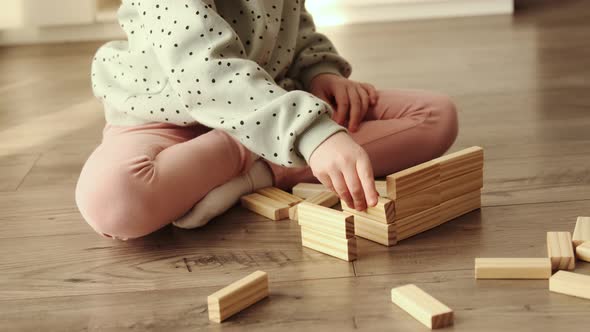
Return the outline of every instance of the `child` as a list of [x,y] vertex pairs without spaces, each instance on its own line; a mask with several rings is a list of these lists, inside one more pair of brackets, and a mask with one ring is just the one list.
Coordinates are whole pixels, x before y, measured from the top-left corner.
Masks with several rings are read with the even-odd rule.
[[178,227],[189,228],[201,226],[233,205],[243,195],[270,184],[288,190],[296,183],[320,181],[359,211],[376,204],[377,196],[373,177],[383,176],[441,155],[452,145],[457,133],[457,120],[454,106],[447,96],[423,92],[395,90],[376,91],[373,86],[348,80],[352,70],[325,36],[316,32],[312,17],[306,12],[304,0],[124,0],[117,17],[129,40],[108,43],[97,51],[92,68],[93,90],[104,105],[107,124],[103,132],[103,141],[84,165],[76,189],[76,201],[83,217],[99,233],[113,238],[126,239],[144,236],[172,222]]

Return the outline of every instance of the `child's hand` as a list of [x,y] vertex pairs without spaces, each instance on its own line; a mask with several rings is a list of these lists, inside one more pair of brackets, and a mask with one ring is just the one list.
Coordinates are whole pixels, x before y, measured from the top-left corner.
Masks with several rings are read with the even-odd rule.
[[333,118],[334,121],[343,126],[348,122],[348,129],[352,132],[357,131],[360,123],[364,118],[369,108],[377,103],[378,95],[375,89],[371,84],[356,82],[334,74],[322,74],[315,76],[311,83],[310,90],[312,94],[331,104],[335,111]]
[[317,178],[327,187],[333,191],[350,206],[360,211],[364,210],[369,206],[376,206],[378,195],[375,185],[372,166],[369,157],[363,148],[359,145],[345,132],[338,132],[330,137],[317,147],[310,157],[309,164],[314,175]]

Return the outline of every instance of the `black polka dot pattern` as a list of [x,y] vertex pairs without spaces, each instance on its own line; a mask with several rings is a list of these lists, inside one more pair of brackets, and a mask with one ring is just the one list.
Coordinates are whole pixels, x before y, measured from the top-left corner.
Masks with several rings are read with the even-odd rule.
[[286,166],[303,166],[316,146],[333,133],[342,129],[329,119],[332,111],[329,105],[305,91],[314,76],[321,73],[333,73],[348,77],[351,73],[350,65],[338,55],[332,43],[323,35],[316,32],[312,17],[306,10],[304,0],[182,0],[174,1],[152,0],[124,0],[118,16],[121,25],[129,40],[109,43],[99,49],[92,64],[92,84],[96,96],[104,102],[107,122],[117,125],[129,125],[150,122],[164,122],[184,126],[200,123],[206,126],[226,131],[253,151],[274,163]]

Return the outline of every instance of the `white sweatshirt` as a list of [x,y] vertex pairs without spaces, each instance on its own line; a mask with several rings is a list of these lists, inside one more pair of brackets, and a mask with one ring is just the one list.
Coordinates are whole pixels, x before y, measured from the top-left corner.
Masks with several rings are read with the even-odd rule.
[[104,102],[107,122],[116,125],[136,125],[152,122],[167,122],[182,126],[200,124],[225,131],[237,139],[249,149],[273,163],[288,166],[304,166],[317,146],[334,133],[345,129],[331,120],[332,109],[326,102],[302,90],[308,89],[311,80],[320,73],[330,73],[348,77],[352,68],[336,51],[331,42],[323,35],[316,32],[314,22],[301,0],[124,0],[118,14],[120,24],[126,33],[129,40],[107,43],[98,50],[93,63],[92,76],[94,94]]

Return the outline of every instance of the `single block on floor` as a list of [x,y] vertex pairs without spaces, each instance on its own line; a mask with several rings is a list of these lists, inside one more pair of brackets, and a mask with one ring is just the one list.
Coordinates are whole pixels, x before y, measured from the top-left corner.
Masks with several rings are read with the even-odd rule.
[[586,299],[590,299],[590,276],[566,271],[559,271],[549,278],[549,290],[552,292],[578,297]]
[[241,197],[241,203],[243,207],[248,209],[263,216],[272,220],[280,220],[288,218],[289,209],[290,207],[288,204],[282,203],[270,198],[261,195],[257,193],[253,193]]
[[547,279],[551,276],[552,268],[550,258],[475,258],[475,279]]
[[237,281],[218,291],[208,296],[207,300],[208,304],[209,320],[219,323],[240,311],[263,299],[269,295],[268,276],[266,272],[261,271],[257,271]]
[[553,270],[573,270],[575,267],[575,258],[573,248],[571,233],[569,232],[547,232],[547,244],[548,256],[551,260]]
[[572,238],[574,247],[576,247],[581,244],[585,242],[590,241],[590,217],[585,217],[581,216],[578,217]]
[[424,291],[413,284],[403,286],[391,289],[391,294],[392,302],[398,306],[424,325],[432,329],[436,329],[446,327],[452,325],[454,319],[453,314],[453,310]]
[[292,206],[297,204],[304,200],[301,198],[296,196],[275,187],[267,187],[256,190],[256,193],[282,203]]
[[301,227],[302,245],[305,247],[321,252],[346,261],[354,261],[357,257],[356,237],[347,238],[333,236],[311,229],[309,229],[304,226]]
[[343,211],[351,214],[358,215],[386,224],[394,222],[395,214],[395,206],[393,202],[389,199],[381,197],[378,197],[378,202],[376,206],[370,207],[363,211],[358,211],[350,207],[343,201],[341,201]]

